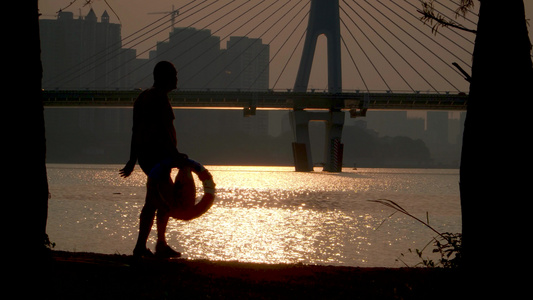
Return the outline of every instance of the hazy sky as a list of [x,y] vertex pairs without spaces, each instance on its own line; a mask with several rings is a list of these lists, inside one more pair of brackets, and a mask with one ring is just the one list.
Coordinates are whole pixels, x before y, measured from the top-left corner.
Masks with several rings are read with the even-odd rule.
[[[470,71],[471,55],[474,36],[468,33],[456,33],[447,29],[440,29],[440,34],[434,36],[430,29],[417,20],[416,8],[420,7],[418,0],[398,0],[346,1],[349,5],[341,0],[341,31],[346,47],[342,44],[343,72],[343,89],[411,91],[468,91],[468,84],[451,66],[452,62],[458,62],[465,70]],[[270,70],[270,88],[284,89],[293,87],[299,63],[303,41],[298,45],[307,23],[308,0],[292,0],[266,1],[244,0],[229,1],[151,0],[93,0],[91,5],[85,5],[86,0],[40,0],[39,4],[42,18],[54,19],[57,11],[70,5],[65,11],[73,11],[76,19],[80,14],[84,17],[92,6],[98,18],[107,10],[112,23],[121,23],[124,48],[134,48],[141,57],[147,57],[147,51],[154,50],[157,41],[168,39],[170,19],[163,14],[148,14],[158,12],[166,12],[180,8],[180,15],[176,20],[176,27],[208,28],[216,35],[221,37],[223,49],[229,36],[248,36],[262,39],[264,43],[270,44],[271,65]],[[325,39],[320,38],[315,58],[309,88],[327,89]],[[469,20],[457,19],[466,26],[475,29],[476,16],[470,13]],[[526,18],[533,19],[533,1],[526,0]],[[455,4],[447,0],[439,1],[453,9]],[[452,15],[446,7],[437,7],[444,13]],[[529,36],[533,40],[532,28]]]

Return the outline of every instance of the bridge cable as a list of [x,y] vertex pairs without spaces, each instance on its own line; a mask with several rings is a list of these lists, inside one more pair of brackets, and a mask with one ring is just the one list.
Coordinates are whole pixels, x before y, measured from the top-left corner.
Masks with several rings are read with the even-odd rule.
[[[348,27],[342,18],[340,18],[340,20],[347,32],[351,35],[353,39],[374,69],[384,83],[387,87],[388,90],[390,90],[390,87],[374,63],[370,58],[358,40],[349,29]],[[351,58],[354,65],[355,65],[358,72],[368,92],[370,90],[369,89],[355,62],[355,61],[343,37],[341,35],[341,38]],[[357,24],[354,23],[359,30],[361,31]],[[342,9],[344,13],[346,13],[342,8],[340,9]],[[348,17],[351,19],[349,15]]]
[[[389,85],[377,67],[359,42],[357,38],[355,37],[342,18],[340,20],[346,29],[346,31],[350,34],[352,38],[358,46],[362,53],[364,54],[368,61],[386,86],[387,90],[391,90]],[[359,30],[365,37],[388,63],[403,81],[410,87],[409,83],[406,80],[403,76],[386,57],[379,49],[369,38],[362,30],[353,20],[348,14],[347,16],[352,22]],[[346,14],[344,10],[342,11]]]
[[[251,43],[238,55],[215,75],[215,76],[211,78],[208,82],[204,84],[203,89],[209,84],[221,73],[230,65],[244,53],[251,47],[255,44]],[[278,12],[284,7],[289,4],[289,0],[287,2],[277,9],[267,17],[260,22],[254,27],[244,35],[244,38],[248,36],[271,17]],[[265,8],[256,15],[246,22],[247,23],[266,11],[268,9],[274,5],[274,1],[272,4]],[[264,32],[258,37],[260,38],[273,27],[273,25]],[[196,74],[191,77],[192,78],[196,77],[202,70],[199,70]],[[243,39],[239,39],[235,44],[236,45],[243,41]]]
[[[472,55],[472,51],[465,48],[452,39],[442,32],[439,32],[441,36],[458,47],[468,54]],[[420,18],[416,16],[411,12],[397,3],[391,0],[390,2],[392,3],[415,19],[420,22]],[[407,24],[408,22],[412,27],[416,27],[419,32],[421,30],[420,29],[410,22],[406,20]],[[421,23],[430,28],[432,27],[429,24],[422,22]],[[448,51],[450,51],[445,47],[439,44],[440,46]],[[468,40],[467,41],[473,45],[473,41]],[[462,62],[468,65],[469,64],[463,61]],[[425,34],[425,35],[429,37],[429,35]]]
[[[479,14],[475,11],[470,8],[466,9],[468,10],[468,12],[478,17],[479,17]],[[459,7],[460,5],[460,3],[457,3],[457,2],[453,0],[448,0],[452,2]]]
[[[341,7],[342,10],[365,37],[370,43],[374,48],[389,65],[397,74],[414,93],[414,90],[407,80],[403,76],[390,61],[369,37],[359,26],[347,12]],[[370,58],[366,53],[360,45],[363,52],[378,74],[389,90],[392,90],[384,78],[378,70],[376,66]],[[367,26],[371,27],[358,13],[354,11],[352,7],[343,0],[343,1],[359,18],[365,22]],[[357,41],[357,39],[352,35],[353,39]],[[347,31],[351,34],[351,31]]]
[[[447,66],[459,74],[460,74],[460,72],[451,66],[438,55],[436,54],[430,49],[411,34],[409,33],[395,22],[371,4],[369,2],[369,5],[377,11],[388,20],[419,44],[432,54]],[[454,88],[458,91],[461,91],[444,76],[425,60],[417,54],[415,53],[418,57],[424,61],[427,65],[443,79]],[[378,2],[384,6],[379,0],[376,2]],[[410,50],[414,52],[411,48]]]
[[[265,47],[251,60],[247,64],[227,86],[228,88],[236,80],[240,77],[243,72],[261,55],[266,48]],[[258,37],[260,38],[269,31],[283,19],[290,12],[298,5],[304,0],[300,0],[297,4],[292,7],[282,16],[276,21],[264,32]],[[257,81],[269,67],[273,59],[269,59],[269,63],[265,66],[252,83],[248,88],[251,89]],[[285,30],[287,27],[295,18],[293,18],[283,26],[283,27],[268,43],[269,47],[275,39],[279,36],[281,32]],[[308,5],[304,5],[296,14],[297,15]],[[248,47],[243,53],[249,48]],[[277,53],[279,53],[280,48]]]
[[[400,18],[405,22],[429,39],[439,46],[444,50],[454,57],[459,60],[464,64],[470,67],[469,63],[463,60],[463,59],[458,56],[452,51],[433,38],[431,35],[424,32],[395,11],[381,2],[380,0],[376,0],[382,5],[385,6],[385,7],[399,18]],[[448,40],[464,50],[465,50],[466,53],[470,54],[472,53],[468,51],[453,41],[448,39]],[[395,4],[394,2],[390,1],[390,2]]]
[[[214,11],[194,22],[190,25],[186,27],[188,28],[195,24],[200,22],[209,17],[213,14],[217,12],[217,10],[214,10]],[[153,62],[153,60],[149,59],[132,71],[135,71],[142,68],[148,64]],[[136,82],[136,84],[140,83],[141,82],[152,75],[151,72],[147,72],[149,73],[144,77]],[[194,34],[190,35],[184,39],[184,41],[197,35],[201,31],[196,31]],[[174,49],[175,46],[173,46],[158,54],[164,54]],[[202,28],[202,30],[206,28],[208,26],[220,20],[223,17],[219,17],[219,18]],[[140,54],[142,54],[156,47],[158,45],[155,45],[145,51]],[[204,9],[210,6],[215,3],[216,3],[216,1],[212,1],[209,5],[203,8]],[[228,2],[228,3],[219,8],[219,9],[223,8],[227,6],[233,2]],[[162,42],[166,42],[170,40],[170,35],[169,37],[163,40]],[[186,51],[190,51],[193,48],[201,42],[199,42],[189,49]],[[116,80],[119,81],[125,77],[123,77]],[[230,13],[229,11],[226,15]],[[179,20],[181,21],[185,20],[184,18],[183,20]],[[201,40],[204,41],[205,39]],[[130,74],[126,75],[127,76]]]
[[[80,62],[76,65],[69,68],[70,72],[63,73],[53,78],[47,79],[44,84],[47,85],[49,81],[53,83],[56,82],[60,82],[72,76],[76,73],[80,72],[80,70],[91,65],[96,62],[92,60],[102,54],[106,55],[107,48],[97,52]],[[109,48],[115,48],[115,46],[123,47],[123,41],[131,36],[131,35],[119,41],[112,44]],[[136,33],[166,18],[166,16],[164,16],[159,19],[143,28],[135,33]]]
[[[456,24],[450,23],[452,26],[444,26],[449,28],[450,29],[456,29],[461,31],[462,32],[469,31],[467,32],[474,33],[475,35],[476,31],[475,30],[468,28],[465,26],[461,24],[456,22]],[[433,6],[431,6],[431,9],[435,12],[437,12],[440,16],[444,16],[450,20],[453,20],[449,16]],[[457,12],[448,7],[443,4],[436,1],[437,0],[431,0],[443,6],[454,13],[457,16],[453,19],[457,19],[456,17],[458,16]],[[478,25],[472,21],[469,21],[476,25]],[[464,19],[466,20],[466,16]],[[453,26],[457,25],[457,27]],[[419,1],[422,2],[422,0]]]
[[[307,32],[307,29],[305,29],[300,38],[297,44],[293,49],[283,68],[275,82],[272,88],[272,89],[276,89],[275,88],[280,79],[284,73],[292,58],[296,51],[299,47],[300,44],[304,38]],[[310,12],[307,12],[305,16],[304,15],[304,19],[307,18]]]
[[[182,43],[195,36],[200,33],[200,31],[206,28],[212,24],[218,21],[225,16],[226,16],[232,12],[230,11],[223,16],[218,18],[194,33],[190,35],[180,42]],[[202,21],[216,12],[215,10],[206,16],[187,26],[186,28],[189,28],[195,24]],[[178,45],[174,45],[161,52],[158,51],[158,57],[160,54],[164,54],[174,49]],[[152,75],[149,71],[143,78],[139,79],[136,83],[137,84],[143,81]],[[152,62],[153,60],[149,59],[136,69],[137,70],[143,67]],[[189,48],[186,52],[190,51],[192,49],[202,42],[209,38],[209,37],[196,43],[193,47]],[[162,41],[162,42],[166,42],[170,40],[170,36]],[[219,8],[220,9],[225,7],[229,5],[232,1]],[[213,4],[217,2],[215,1],[210,3]],[[149,49],[153,49],[157,45]],[[243,5],[242,3],[239,7]]]
[[[404,56],[399,53],[397,49],[392,46],[382,35],[377,32],[375,28],[370,26],[367,21],[363,18],[361,18],[378,36],[380,38],[410,67],[416,73],[420,76],[420,78],[424,80],[434,91],[438,93],[438,92],[434,86],[417,70],[413,66]],[[358,3],[354,1],[352,1],[377,22],[391,34],[403,43],[407,48],[413,50],[408,46],[389,30],[364,8]],[[352,7],[352,11],[354,11]]]
[[[126,45],[153,31],[161,26],[167,22],[164,23],[148,31],[137,37],[131,41],[125,44]],[[202,10],[199,10],[194,13],[186,17],[179,21],[182,21],[192,16]],[[203,2],[196,4],[193,8],[189,9],[191,10],[197,7],[207,1],[203,1]],[[175,10],[175,11],[179,11],[179,10],[193,2],[189,2],[189,4],[187,4]],[[166,18],[170,16],[175,12],[171,12],[164,17]],[[159,31],[153,35],[150,36],[150,38],[157,34],[161,33],[163,31]],[[168,29],[169,28],[173,26],[171,25],[163,29],[164,30]],[[145,27],[145,28],[152,25],[154,23],[151,23],[151,24]],[[132,45],[132,47],[137,45],[139,44],[134,44],[136,45]],[[181,16],[184,13],[180,13]],[[146,39],[142,41],[143,43]],[[124,38],[127,39],[128,37]],[[206,6],[207,7],[210,5]]]
[[[462,34],[456,31],[458,30],[454,28],[447,28],[456,35],[460,37],[466,41],[472,44],[474,44],[475,43],[471,40],[467,38]],[[407,0],[402,0],[417,10],[421,9],[420,8],[411,3]],[[427,24],[426,25],[431,28],[431,26]],[[417,19],[419,19],[418,17]]]
[[[270,58],[269,63],[261,72],[256,78],[252,85],[253,86],[260,77],[270,66],[273,61],[285,46],[288,41],[291,40],[292,35],[293,35],[300,26],[302,23],[306,18],[309,13],[308,13],[304,15],[304,16],[292,31],[282,44],[277,50],[275,54]],[[289,22],[286,23],[283,27],[269,43],[269,45],[283,32],[287,29],[288,25],[290,25],[293,21],[297,20],[296,18],[303,10],[308,5],[304,5]],[[301,0],[298,4],[302,2],[302,0]]]
[[[135,57],[128,60],[123,63],[123,64],[116,67],[110,71],[106,72],[108,74],[119,69],[125,64],[132,61],[141,55],[151,50],[154,47],[151,47],[146,50],[136,55]],[[150,36],[135,44],[131,46],[135,46],[138,45],[143,42],[144,42],[149,39],[156,34],[158,34],[166,30],[171,27],[173,26],[171,25],[170,25],[155,33],[154,35]],[[98,66],[94,65],[91,69],[87,70],[83,73],[82,73],[77,77],[79,77],[93,70]],[[194,12],[190,15],[183,18],[182,20],[186,19],[192,16],[201,11],[202,10],[196,10],[198,11]],[[113,56],[108,58],[105,62],[106,62],[114,58],[119,55],[120,55],[120,52]],[[201,4],[208,1],[204,1],[191,8],[189,11],[197,7]],[[95,83],[96,79],[89,83],[89,85]],[[213,4],[213,3],[206,5],[206,7],[207,7]],[[161,27],[161,25],[160,24],[157,28]],[[69,82],[73,79],[70,80],[66,82]]]
[[[187,53],[193,49],[198,45],[204,41],[208,39],[215,33],[221,30],[232,23],[237,20],[250,11],[256,7],[253,6],[247,10],[236,18],[227,23],[223,26],[214,32],[209,36],[199,41],[194,45],[186,50],[181,55]],[[202,30],[213,24],[232,13],[237,9],[246,5],[246,2],[239,4],[235,10],[229,11],[225,14],[214,21],[205,26],[191,35],[185,38],[182,42],[187,40],[193,37],[197,34]],[[203,54],[211,49],[216,46],[214,45],[209,48],[204,50],[203,52],[199,54],[193,59],[180,68],[185,68],[194,61],[196,61]],[[166,53],[180,45],[178,44],[173,45],[164,51],[160,53],[158,51],[158,55]],[[187,28],[190,28],[201,20],[193,23],[187,26]],[[148,74],[144,78],[139,81],[141,81],[145,79],[152,74]],[[202,19],[202,20],[206,18],[216,12],[212,12],[212,13]],[[164,42],[170,40],[170,37],[166,39],[165,38]],[[226,7],[229,3],[228,3],[221,8]],[[171,61],[176,58],[175,56]]]
[[[241,69],[241,70],[234,78],[226,87],[227,88],[232,85],[249,66],[262,54],[266,47],[264,47],[261,52],[257,53],[255,57],[248,62],[246,66]],[[285,12],[279,19],[272,23],[273,24],[258,37],[261,38],[276,25],[286,16],[299,4],[304,0],[300,0],[298,3]],[[290,1],[288,1],[263,21],[263,22],[269,19],[273,15],[285,7]],[[265,67],[261,73],[256,77],[252,85],[248,88],[251,89],[263,73],[265,69]],[[280,30],[275,36],[268,44],[269,46],[279,35],[281,32]],[[219,75],[223,71],[222,69],[219,73],[208,82],[205,84],[207,85]],[[247,48],[243,50],[242,54],[248,50],[253,44],[250,44]],[[227,67],[232,64],[235,60],[235,59],[226,66]],[[291,22],[289,22],[282,28],[285,28]],[[303,6],[300,11],[301,12],[305,6]],[[239,57],[237,55],[236,59]]]
[[343,37],[341,35],[341,40],[355,67],[357,72],[363,83],[367,92],[369,92],[369,90],[368,86],[365,81],[363,76],[354,59],[351,52],[346,43]]
[[[212,1],[211,3],[202,8],[188,16],[178,21],[179,22],[181,22],[194,15],[212,5],[216,3],[216,1]],[[151,50],[157,46],[157,43],[156,45],[149,48],[135,56],[136,57],[125,62],[124,63],[123,65],[135,59],[141,55]],[[152,63],[152,59],[148,59],[143,63],[133,70],[130,73],[134,71],[138,70],[150,63]],[[206,16],[201,18],[193,23],[194,24],[195,24],[210,16],[217,11],[214,11],[212,12]],[[170,28],[174,29],[173,25],[171,25],[156,33],[157,34],[158,34]],[[128,74],[124,76],[111,83],[112,84],[117,82],[123,79],[124,77],[130,75]],[[147,77],[152,76],[151,72],[148,72],[147,76],[144,77],[143,80]],[[170,39],[170,35],[169,37],[163,40],[163,42],[167,41]],[[121,69],[119,68],[123,66],[122,65],[117,67],[113,70]],[[230,3],[226,4],[227,5]]]
[[[458,15],[456,10],[454,10],[439,1],[435,0],[433,0],[449,10],[455,13],[457,17],[457,15]],[[468,9],[467,7],[467,12],[475,16],[479,17],[479,14],[477,13],[469,7]],[[477,23],[471,20],[465,16],[460,16],[464,19],[477,26]],[[450,1],[459,7],[461,5],[460,4],[453,0],[448,0]],[[451,30],[454,32],[455,32],[454,28],[448,28]],[[434,11],[436,11],[442,14],[440,11],[436,10]],[[533,57],[533,53],[532,52],[530,56]],[[471,42],[470,43],[474,44],[474,42],[469,40]],[[445,15],[447,17],[450,19],[452,19],[451,18]],[[420,1],[422,0],[418,0]]]
[[[385,26],[375,17],[359,4],[356,4],[360,7],[377,22],[388,32],[398,40],[402,44],[421,60],[428,66],[436,73],[440,76],[459,92],[459,90],[441,74],[430,64],[415,51],[404,41],[401,39],[386,26]],[[435,87],[419,72],[402,56],[400,55],[409,66],[436,92],[439,93]],[[375,10],[390,21],[393,24],[405,32],[402,28],[385,15],[366,0],[365,1],[369,5]],[[420,43],[420,42],[407,33],[411,38]]]
[[[465,16],[461,16],[460,13],[457,12],[457,10],[454,10],[440,1],[436,0],[432,0],[435,2],[439,4],[448,10],[454,13],[456,16],[454,19],[458,19],[456,17],[459,16],[460,16],[467,21],[477,26],[477,22],[475,22]],[[479,16],[469,8],[468,11],[468,12],[473,14],[474,15]],[[459,7],[460,5],[459,3],[455,2],[452,0],[447,0],[452,2]],[[444,15],[450,19],[452,19],[438,10],[434,10],[437,11],[439,13]]]
[[[227,38],[229,36],[238,30],[246,25],[255,18],[257,17],[275,4],[278,1],[276,1],[271,3],[271,4],[264,8],[255,15],[245,22],[240,26],[229,34],[224,37],[223,39]],[[213,63],[222,56],[221,52],[216,58],[212,60],[188,79],[190,81],[203,71],[205,68]],[[255,30],[266,21],[266,19],[260,22],[259,23],[259,24],[254,27],[246,34],[243,36],[246,36]],[[236,42],[236,44],[240,43],[243,39],[241,39]],[[188,66],[193,61],[189,61]],[[213,78],[208,82],[210,82],[215,78]],[[219,72],[215,77],[218,76]],[[199,55],[197,59],[200,57]],[[254,8],[257,7],[256,5]],[[205,50],[204,53],[206,52]]]

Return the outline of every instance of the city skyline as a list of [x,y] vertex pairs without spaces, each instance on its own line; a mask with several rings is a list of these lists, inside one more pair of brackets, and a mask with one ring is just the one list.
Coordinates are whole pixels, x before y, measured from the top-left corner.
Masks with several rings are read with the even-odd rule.
[[44,19],[40,21],[43,74],[43,88],[48,89],[118,89],[127,90],[150,87],[152,83],[152,69],[156,62],[163,60],[172,61],[179,71],[178,89],[205,89],[220,90],[237,89],[266,91],[269,87],[269,46],[263,44],[261,39],[231,36],[227,42],[225,47],[221,49],[220,37],[213,35],[210,30],[187,27],[176,27],[172,28],[167,41],[157,42],[155,49],[151,51],[148,59],[139,58],[136,54],[136,49],[122,48],[121,29],[120,24],[111,23],[106,9],[99,19],[91,8],[87,15],[75,18],[73,12],[61,11],[55,20]]

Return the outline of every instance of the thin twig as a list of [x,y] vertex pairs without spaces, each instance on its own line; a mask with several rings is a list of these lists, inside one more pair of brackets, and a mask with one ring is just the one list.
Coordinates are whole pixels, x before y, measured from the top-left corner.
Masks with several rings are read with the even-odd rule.
[[470,29],[461,25],[456,22],[450,20],[446,20],[442,17],[434,15],[425,11],[418,10],[416,11],[423,15],[422,20],[422,21],[426,22],[429,21],[430,25],[432,20],[437,22],[438,24],[434,25],[432,28],[433,33],[436,33],[439,26],[446,27],[451,27],[468,32],[476,34],[477,30]]
[[444,239],[446,238],[439,232],[427,223],[418,218],[410,213],[394,201],[387,199],[378,199],[376,200],[368,200],[368,201],[382,204],[406,215],[416,220],[424,225],[440,236]]
[[[470,29],[454,21],[447,17],[442,16],[440,13],[436,15],[433,3],[433,0],[427,1],[429,2],[421,1],[422,6],[422,10],[417,9],[417,12],[423,15],[421,19],[424,23],[428,23],[432,25],[432,31],[435,35],[438,31],[438,27],[451,27],[468,32],[476,34],[477,32],[476,30]],[[461,15],[465,17],[468,10],[474,6],[473,1],[471,0],[462,0],[460,5],[456,12],[455,19]],[[434,20],[438,23],[433,26],[433,22]]]

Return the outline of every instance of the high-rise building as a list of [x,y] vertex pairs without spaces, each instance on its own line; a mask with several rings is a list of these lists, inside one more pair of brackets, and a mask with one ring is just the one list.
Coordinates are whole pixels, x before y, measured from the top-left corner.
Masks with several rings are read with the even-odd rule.
[[269,61],[270,53],[269,45],[263,44],[261,39],[250,38],[246,37],[231,37],[227,44],[227,73],[229,77],[228,88],[251,90],[267,90],[269,87]]
[[244,37],[231,37],[227,43],[227,49],[220,49],[220,37],[212,35],[210,30],[205,29],[201,30],[193,28],[174,28],[170,34],[168,41],[157,43],[156,60],[167,60],[172,62],[178,70],[179,75],[178,88],[183,89],[240,90],[267,90],[269,86],[269,46],[262,43],[261,39],[256,39]]
[[173,28],[169,35],[168,41],[157,43],[156,61],[164,60],[172,62],[176,67],[178,71],[178,88],[183,89],[205,89],[209,88],[213,89],[220,88],[222,84],[219,77],[222,72],[222,66],[221,62],[223,54],[220,48],[220,38],[211,34],[211,31],[206,29],[200,30],[193,28]]
[[132,55],[127,51],[123,51],[121,43],[121,24],[110,23],[108,12],[104,11],[99,22],[95,12],[91,9],[85,17],[74,18],[73,12],[59,12],[56,20],[42,19],[40,23],[43,72],[43,88],[48,89],[106,89],[122,87],[121,79],[127,65],[122,63],[124,55]]

